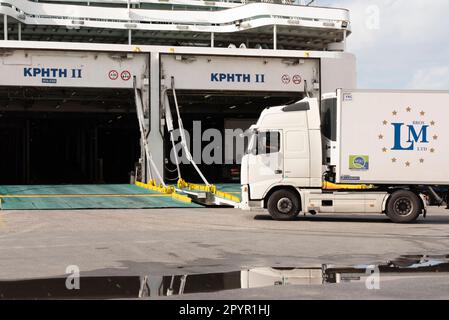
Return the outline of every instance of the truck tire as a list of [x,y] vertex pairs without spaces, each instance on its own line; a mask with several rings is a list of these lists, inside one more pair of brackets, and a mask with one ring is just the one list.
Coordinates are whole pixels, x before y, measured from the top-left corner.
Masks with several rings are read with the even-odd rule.
[[404,190],[400,190],[393,193],[388,201],[386,213],[390,220],[396,223],[408,223],[415,222],[418,218],[422,210],[422,205],[417,195],[410,191]]
[[300,208],[299,197],[293,192],[289,190],[277,190],[269,197],[267,207],[270,214],[274,220],[281,221],[287,221],[292,220],[296,218],[300,212]]

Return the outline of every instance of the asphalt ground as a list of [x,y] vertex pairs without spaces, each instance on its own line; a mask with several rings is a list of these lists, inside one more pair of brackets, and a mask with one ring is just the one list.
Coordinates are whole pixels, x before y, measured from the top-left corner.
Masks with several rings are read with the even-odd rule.
[[[45,278],[63,276],[68,265],[75,265],[80,268],[81,276],[107,276],[170,275],[227,272],[260,267],[318,267],[325,264],[342,267],[363,264],[383,264],[402,255],[449,255],[449,210],[431,208],[426,219],[422,218],[416,223],[403,225],[391,223],[385,216],[356,214],[309,216],[299,218],[291,222],[275,222],[266,214],[229,209],[188,208],[181,209],[109,210],[15,211],[0,211],[0,280]],[[309,290],[294,290],[292,285],[289,289],[273,288],[225,291],[209,296],[223,298],[272,298],[276,297],[293,298],[321,297],[334,298],[332,286],[315,286]],[[445,291],[436,288],[447,288],[447,279],[441,273],[438,278],[430,275],[427,280],[397,279],[388,282],[387,286],[395,282],[401,284],[388,291],[384,291],[384,297],[398,298],[414,292],[411,287],[420,288],[421,297],[447,297]],[[360,284],[354,283],[335,287],[336,292],[347,286],[361,286],[360,290],[372,297]],[[356,290],[350,291],[343,298],[358,294]],[[202,299],[202,294],[190,296]]]

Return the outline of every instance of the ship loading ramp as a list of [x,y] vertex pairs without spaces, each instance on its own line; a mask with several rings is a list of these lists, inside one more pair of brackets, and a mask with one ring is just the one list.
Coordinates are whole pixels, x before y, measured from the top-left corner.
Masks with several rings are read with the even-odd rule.
[[110,184],[106,185],[41,185],[9,186],[0,186],[0,203],[2,210],[57,210],[80,209],[142,209],[165,208],[190,208],[201,207],[200,205],[190,202],[189,199],[175,198],[170,194],[166,194],[133,185],[121,185]]

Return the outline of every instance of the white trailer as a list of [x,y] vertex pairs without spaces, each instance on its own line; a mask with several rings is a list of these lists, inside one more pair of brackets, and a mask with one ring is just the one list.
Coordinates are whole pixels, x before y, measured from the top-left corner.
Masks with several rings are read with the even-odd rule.
[[276,220],[291,220],[301,212],[314,214],[322,212],[329,213],[385,213],[392,221],[400,223],[415,221],[420,215],[425,215],[428,204],[442,205],[447,199],[447,187],[449,183],[449,170],[446,165],[449,155],[444,148],[448,143],[449,129],[442,121],[448,116],[445,106],[449,104],[449,92],[348,90],[338,89],[336,93],[324,95],[320,106],[318,98],[307,98],[292,105],[266,109],[261,115],[257,123],[248,132],[250,139],[248,150],[242,161],[242,190],[243,196],[242,209],[266,208]]
[[394,184],[407,185],[434,185],[449,184],[449,167],[447,163],[449,156],[446,139],[449,135],[449,129],[443,119],[449,118],[449,92],[426,92],[338,90],[337,123],[337,148],[339,156],[336,160],[336,183],[343,183]]

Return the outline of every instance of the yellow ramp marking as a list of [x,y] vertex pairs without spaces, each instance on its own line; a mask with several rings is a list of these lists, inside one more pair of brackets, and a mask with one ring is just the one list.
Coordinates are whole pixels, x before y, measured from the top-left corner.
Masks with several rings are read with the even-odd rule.
[[172,193],[172,195],[171,195],[173,199],[174,199],[188,203],[191,203],[192,201],[192,199],[187,196],[176,193]]

